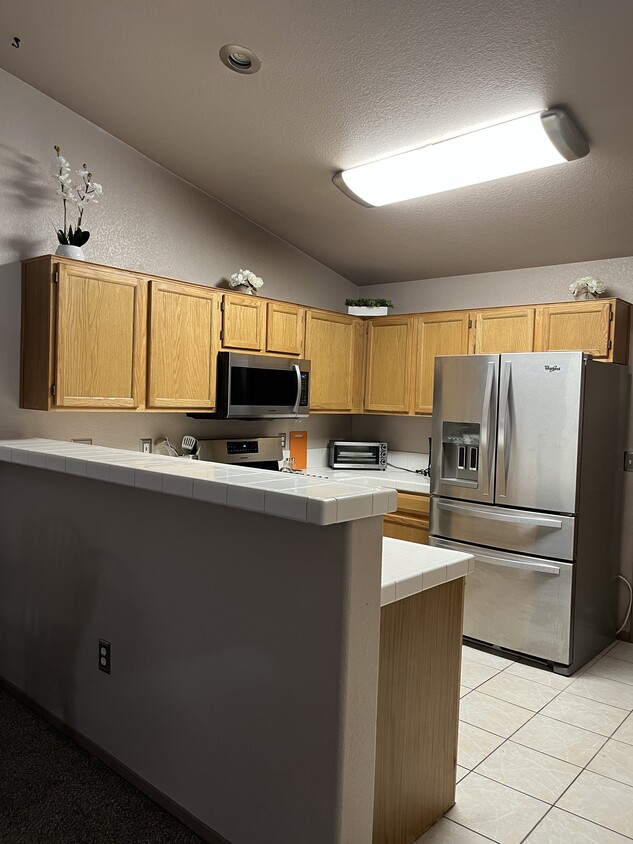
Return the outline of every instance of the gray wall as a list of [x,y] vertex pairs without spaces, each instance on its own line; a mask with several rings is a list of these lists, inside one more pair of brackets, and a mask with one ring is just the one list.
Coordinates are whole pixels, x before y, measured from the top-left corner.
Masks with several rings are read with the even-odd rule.
[[53,144],[58,144],[75,170],[85,162],[105,188],[101,202],[86,211],[85,226],[92,234],[84,250],[89,261],[216,286],[242,266],[250,268],[265,279],[262,295],[344,311],[344,298],[358,294],[354,284],[167,171],[107,133],[6,72],[0,70],[0,100],[3,117],[0,130],[0,437],[45,436],[61,439],[92,437],[96,444],[138,449],[139,437],[168,435],[178,441],[184,433],[209,436],[270,434],[293,428],[309,431],[311,446],[325,445],[331,429],[336,437],[349,437],[351,421],[340,417],[327,426],[324,420],[239,426],[188,421],[183,414],[55,414],[18,410],[20,260],[56,250],[55,228],[62,226],[61,202],[55,193]]
[[[600,277],[607,285],[607,295],[616,296],[633,303],[633,256],[588,262],[445,278],[432,279],[365,287],[362,296],[391,298],[394,303],[393,313],[424,312],[572,300],[568,285],[582,276]],[[621,542],[621,571],[631,582],[633,575],[633,473],[623,473],[623,524]],[[390,447],[412,451],[426,451],[426,426],[420,421],[405,419],[395,419],[389,422]],[[633,449],[633,393],[629,374],[629,402],[623,410],[628,416],[627,449]],[[355,419],[353,435],[366,434],[377,429],[377,425],[362,420],[359,425]],[[625,610],[626,588],[622,583],[621,618]],[[633,324],[629,365],[633,360]],[[632,629],[629,620],[628,631]]]
[[[3,539],[0,579],[0,675],[234,844],[361,844],[371,841],[380,609],[381,518],[322,527],[3,462],[0,466],[0,529]],[[98,638],[111,642],[111,675],[98,671]]]

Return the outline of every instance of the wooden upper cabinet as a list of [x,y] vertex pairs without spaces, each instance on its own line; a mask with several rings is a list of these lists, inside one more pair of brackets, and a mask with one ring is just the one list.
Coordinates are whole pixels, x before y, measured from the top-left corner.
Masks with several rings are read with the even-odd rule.
[[146,339],[146,284],[144,280],[123,271],[109,270],[60,262],[57,274],[56,360],[54,393],[56,407],[136,409],[144,400],[145,349]]
[[469,317],[467,313],[449,312],[423,315],[415,319],[415,364],[414,409],[417,414],[432,414],[435,356],[468,354]]
[[534,350],[535,307],[513,307],[511,308],[497,308],[469,314],[472,322],[471,337],[471,352],[478,354],[487,354],[521,352],[530,352]]
[[311,361],[310,388],[310,411],[327,411],[350,412],[355,409],[354,370],[357,363],[358,338],[357,327],[360,319],[338,313],[312,310],[307,309],[306,313],[305,332],[305,358]]
[[535,350],[542,351],[580,350],[590,354],[596,358],[621,363],[628,363],[628,326],[629,304],[617,300],[596,300],[561,304],[547,305],[537,309],[537,324]]
[[222,348],[258,352],[264,352],[266,343],[266,308],[267,302],[254,296],[235,294],[223,294],[223,304]]
[[283,302],[267,302],[266,352],[274,354],[302,356],[304,347],[304,309],[299,306]]
[[163,281],[151,281],[149,287],[149,329],[147,406],[153,408],[214,409],[216,401],[216,366],[220,329],[220,294],[206,287]]
[[409,317],[393,316],[395,317],[380,317],[368,320],[367,339],[367,357],[364,407],[366,411],[388,413],[409,413],[411,403],[411,356],[413,325],[413,318]]

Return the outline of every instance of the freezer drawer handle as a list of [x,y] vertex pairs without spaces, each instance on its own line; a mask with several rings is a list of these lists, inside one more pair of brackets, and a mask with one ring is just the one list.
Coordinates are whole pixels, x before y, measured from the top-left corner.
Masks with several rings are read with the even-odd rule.
[[498,558],[480,554],[475,554],[475,560],[480,560],[487,563],[504,567],[509,567],[546,574],[560,576],[560,568],[556,566],[540,563],[529,563],[516,561],[503,558]]
[[486,519],[527,526],[536,526],[554,529],[562,529],[563,525],[562,521],[555,519],[531,516],[526,516],[487,512],[485,513],[479,512],[471,508],[443,502],[436,502],[436,509],[454,512],[473,517]]

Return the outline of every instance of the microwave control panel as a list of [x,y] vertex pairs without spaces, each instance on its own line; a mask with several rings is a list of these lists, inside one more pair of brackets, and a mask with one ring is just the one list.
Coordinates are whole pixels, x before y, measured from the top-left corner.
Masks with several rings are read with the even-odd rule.
[[308,407],[309,403],[309,372],[301,372],[301,390],[299,406],[302,407]]

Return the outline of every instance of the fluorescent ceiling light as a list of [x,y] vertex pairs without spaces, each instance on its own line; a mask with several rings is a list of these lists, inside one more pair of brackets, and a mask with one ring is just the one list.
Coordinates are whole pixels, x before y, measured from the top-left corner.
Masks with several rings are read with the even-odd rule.
[[558,110],[549,110],[521,117],[414,150],[356,167],[336,174],[332,180],[341,190],[361,204],[372,207],[429,195],[551,166],[585,156],[590,151],[587,143],[565,112]]

